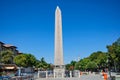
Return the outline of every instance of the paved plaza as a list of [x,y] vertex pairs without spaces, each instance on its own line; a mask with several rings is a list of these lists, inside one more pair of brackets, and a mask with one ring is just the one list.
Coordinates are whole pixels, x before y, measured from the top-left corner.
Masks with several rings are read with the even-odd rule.
[[40,78],[36,80],[104,80],[101,75],[83,75],[81,76],[79,77],[81,78],[57,78],[53,79],[55,78],[51,78],[45,79],[47,78]]

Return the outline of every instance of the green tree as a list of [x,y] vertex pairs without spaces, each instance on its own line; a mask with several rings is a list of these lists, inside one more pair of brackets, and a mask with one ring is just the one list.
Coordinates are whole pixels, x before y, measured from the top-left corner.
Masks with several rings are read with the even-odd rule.
[[25,54],[28,60],[27,59],[27,64],[30,68],[31,67],[35,66],[36,61],[36,57],[35,59],[34,55],[30,54]]
[[66,64],[66,70],[71,70],[70,67],[71,65],[70,64]]
[[39,60],[37,60],[36,67],[42,69],[40,70],[52,69],[54,67],[52,65],[47,63],[43,57]]
[[107,67],[107,53],[99,51],[92,53],[89,57],[90,61],[92,61],[96,63],[96,64],[99,68],[103,68]]
[[18,66],[23,67],[31,67],[35,66],[36,62],[36,58],[31,54],[21,54],[19,55],[14,58],[14,61]]
[[38,60],[36,60],[35,67],[38,68],[40,67],[40,61]]
[[89,58],[86,58],[82,59],[78,62],[76,63],[75,68],[76,69],[80,69],[78,70],[84,71],[88,68],[86,66],[90,61],[90,59]]
[[120,59],[120,37],[119,39],[112,44],[113,45],[108,45],[107,47],[108,51],[108,55],[109,63],[110,67],[114,67],[115,70],[116,66],[120,72],[120,61],[119,63]]
[[68,70],[74,70],[75,69],[75,65],[77,62],[72,60],[69,65],[68,63],[66,66],[67,71]]
[[80,61],[76,63],[75,66],[75,70],[82,70],[81,66]]
[[4,50],[6,51],[2,51],[0,52],[1,58],[0,62],[1,60],[1,63],[8,64],[12,64],[13,63],[14,53],[10,50]]
[[2,60],[2,53],[0,51],[0,63],[2,63],[1,58]]
[[41,66],[39,67],[46,70],[48,67],[48,65],[44,58],[42,57],[40,61]]
[[[92,69],[94,68],[98,69],[96,68],[106,68],[107,66],[107,53],[101,52],[102,51],[98,51],[93,53],[92,53],[89,57],[82,59],[78,62],[76,63],[75,68],[75,69],[84,70],[88,70],[86,69],[94,70]],[[93,64],[93,65],[92,66],[92,64]],[[92,68],[92,67],[93,67],[93,68]]]
[[71,68],[74,68],[71,70],[74,70],[75,66],[75,64],[78,62],[74,61],[71,61],[70,66],[71,64]]
[[27,59],[25,55],[26,54],[21,54],[16,56],[15,55],[14,62],[15,62],[17,66],[22,67],[27,67],[27,63],[26,65],[27,61],[26,63]]
[[86,65],[86,67],[87,69],[93,71],[95,71],[97,68],[97,64],[95,62],[91,61]]

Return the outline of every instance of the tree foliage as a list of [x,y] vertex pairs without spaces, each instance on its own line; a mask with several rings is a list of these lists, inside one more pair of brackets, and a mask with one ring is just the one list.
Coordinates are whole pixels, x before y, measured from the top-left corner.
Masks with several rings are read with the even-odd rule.
[[19,55],[14,58],[14,62],[19,66],[22,67],[33,67],[34,66],[36,62],[36,58],[31,54],[21,54]]
[[107,46],[108,52],[109,64],[110,66],[115,68],[115,66],[117,66],[119,71],[120,69],[120,61],[119,63],[120,59],[120,38],[111,45],[109,45]]
[[77,62],[72,60],[69,65],[68,63],[66,66],[67,71],[68,70],[74,70],[75,66]]
[[83,71],[87,69],[86,65],[90,62],[90,59],[89,58],[85,58],[83,59],[82,59],[78,62],[76,63],[75,68],[76,69],[82,70]]
[[87,70],[94,70],[98,68],[103,68],[107,67],[106,63],[107,65],[107,57],[106,53],[99,51],[96,52],[92,53],[89,57],[81,59],[80,61],[75,64],[75,69],[84,71]]
[[87,63],[89,64],[86,65],[86,69],[93,71],[96,69],[97,69],[97,64],[95,62],[91,61]]
[[103,68],[107,67],[106,63],[107,65],[107,53],[101,52],[102,51],[98,51],[93,53],[89,56],[90,61],[92,61],[96,63],[99,68]]
[[113,66],[115,69],[115,67],[119,69],[117,70],[120,70],[120,61],[119,63],[120,59],[120,38],[111,45],[109,45],[107,46],[108,52],[96,51],[98,52],[93,52],[89,57],[81,59],[80,61],[75,64],[75,69],[82,70],[92,69],[92,70],[96,68],[100,69],[104,69],[110,67],[111,67],[112,70]]
[[14,53],[10,50],[4,50],[6,51],[1,51],[0,54],[1,57],[0,62],[5,64],[9,64],[13,63]]
[[47,63],[43,57],[39,60],[37,60],[36,65],[37,68],[41,68],[39,69],[41,70],[53,69],[53,66],[52,65]]

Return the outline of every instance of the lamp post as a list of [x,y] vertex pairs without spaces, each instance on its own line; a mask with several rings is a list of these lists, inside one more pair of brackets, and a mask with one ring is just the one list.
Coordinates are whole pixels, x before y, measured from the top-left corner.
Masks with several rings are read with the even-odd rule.
[[110,77],[111,79],[111,69],[110,60],[110,56],[108,54],[107,57],[108,69]]
[[114,64],[115,72],[117,72],[116,63],[114,60]]
[[18,76],[21,76],[21,67],[18,67]]

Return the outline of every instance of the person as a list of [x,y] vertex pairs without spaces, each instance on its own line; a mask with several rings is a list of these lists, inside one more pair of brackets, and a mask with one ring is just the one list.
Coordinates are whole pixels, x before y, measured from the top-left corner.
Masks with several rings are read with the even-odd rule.
[[108,76],[106,72],[105,74],[105,70],[102,71],[102,75],[104,79],[104,80],[108,80]]

